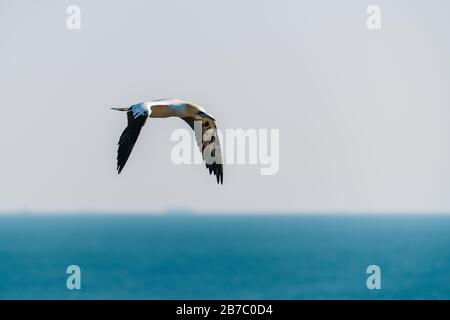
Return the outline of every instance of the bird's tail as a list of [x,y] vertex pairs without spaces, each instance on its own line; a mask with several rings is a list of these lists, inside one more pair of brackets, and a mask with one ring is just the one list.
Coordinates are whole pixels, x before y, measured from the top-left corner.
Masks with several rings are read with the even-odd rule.
[[112,107],[109,109],[117,111],[127,111],[130,109],[128,108],[118,108]]

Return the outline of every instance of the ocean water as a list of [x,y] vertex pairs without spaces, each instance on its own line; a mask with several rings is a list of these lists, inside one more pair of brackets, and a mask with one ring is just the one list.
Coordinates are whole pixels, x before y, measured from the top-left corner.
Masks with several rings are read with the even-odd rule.
[[[163,215],[153,216],[119,215],[79,215],[59,216],[14,215],[0,216],[0,299],[450,299],[450,216],[291,216],[275,215],[235,216]],[[81,269],[81,290],[68,290],[66,286],[66,267],[77,264]],[[375,264],[381,267],[381,290],[368,290],[366,284],[367,276],[366,267]]]

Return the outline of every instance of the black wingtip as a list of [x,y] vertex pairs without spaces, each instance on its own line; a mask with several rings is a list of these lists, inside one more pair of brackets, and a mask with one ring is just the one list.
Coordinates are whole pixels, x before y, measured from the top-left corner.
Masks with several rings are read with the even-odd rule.
[[218,165],[214,167],[214,173],[216,177],[216,180],[219,185],[223,185],[223,165],[221,164],[216,164]]

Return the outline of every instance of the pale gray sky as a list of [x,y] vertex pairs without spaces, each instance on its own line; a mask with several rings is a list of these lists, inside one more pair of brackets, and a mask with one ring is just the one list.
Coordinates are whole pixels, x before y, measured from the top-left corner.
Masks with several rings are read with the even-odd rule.
[[[0,212],[28,209],[35,211],[131,210],[148,211],[182,208],[205,211],[376,212],[450,212],[450,3],[446,1],[350,1],[286,1],[190,0],[166,1],[44,1],[0,0],[0,150]],[[186,125],[179,119],[153,120],[145,127],[122,176],[115,174],[116,141],[126,124],[125,115],[107,110],[108,106],[126,106],[138,102],[168,97],[175,97],[201,104],[216,117],[220,128],[280,128],[280,172],[274,176],[260,176],[258,166],[225,166],[224,186],[218,186],[203,166],[175,166],[170,159],[172,130]],[[370,32],[366,27],[366,7],[372,4],[380,5],[382,12],[382,30]],[[70,32],[66,27],[66,9],[71,3],[81,7],[82,29]]]

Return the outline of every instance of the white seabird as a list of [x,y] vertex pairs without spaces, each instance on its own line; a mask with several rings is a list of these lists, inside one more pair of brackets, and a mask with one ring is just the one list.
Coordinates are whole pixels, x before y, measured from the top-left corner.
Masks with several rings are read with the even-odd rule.
[[[110,108],[113,110],[127,112],[128,125],[123,132],[118,142],[117,165],[117,170],[120,175],[133,149],[142,128],[145,124],[148,118],[159,118],[178,117],[185,121],[195,132],[196,139],[206,165],[211,175],[213,172],[216,177],[217,183],[223,184],[223,168],[222,157],[219,140],[217,134],[217,129],[214,118],[210,115],[200,106],[177,99],[163,99],[149,102],[144,102],[133,105],[127,108]],[[197,129],[196,123],[199,123],[198,127],[201,131]]]

